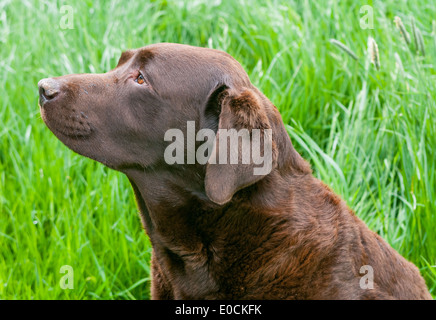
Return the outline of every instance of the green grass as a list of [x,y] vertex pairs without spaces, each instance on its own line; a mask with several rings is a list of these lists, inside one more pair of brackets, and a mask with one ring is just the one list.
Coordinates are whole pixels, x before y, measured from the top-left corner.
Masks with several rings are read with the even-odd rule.
[[[62,1],[1,1],[0,6],[0,217],[0,299],[149,299],[149,274],[150,244],[141,227],[131,188],[123,175],[71,152],[46,128],[39,114],[37,84],[39,79],[68,73],[105,72],[114,67],[122,50],[159,42],[175,42],[217,48],[228,52],[241,62],[253,81],[278,107],[296,148],[312,164],[315,175],[330,185],[369,226],[381,235],[400,253],[419,267],[432,293],[436,295],[436,121],[436,29],[434,1],[345,1],[179,1],[68,1],[74,10],[74,29],[60,29]],[[374,29],[361,29],[359,8],[366,3],[374,7]],[[379,72],[369,62],[366,48],[369,35],[378,43],[381,66]],[[74,290],[60,289],[60,267],[68,264],[74,268]],[[423,36],[426,56],[416,54],[411,25],[412,15]],[[410,47],[406,45],[393,21],[395,16],[400,16],[412,39]],[[340,40],[360,58],[356,61],[329,40]],[[404,72],[396,66],[395,52],[401,60]]]

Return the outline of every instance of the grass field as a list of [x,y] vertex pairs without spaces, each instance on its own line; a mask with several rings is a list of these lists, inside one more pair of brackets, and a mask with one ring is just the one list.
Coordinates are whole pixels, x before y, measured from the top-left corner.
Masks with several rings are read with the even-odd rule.
[[[419,267],[433,295],[436,291],[436,26],[434,0],[416,1],[302,1],[168,1],[16,1],[0,0],[0,206],[0,299],[149,299],[149,274],[150,244],[141,227],[133,194],[127,178],[69,150],[46,128],[39,114],[37,82],[42,78],[70,73],[105,72],[114,68],[122,50],[159,42],[174,42],[222,49],[233,55],[247,70],[253,83],[279,108],[295,147],[312,164],[315,175],[331,186],[370,227],[381,235],[400,253]],[[70,265],[74,271],[74,289],[61,289],[62,265]],[[371,4],[374,14],[373,29],[362,29],[360,8]],[[373,37],[378,45],[380,70],[370,63],[367,46],[369,36]],[[412,30],[412,16],[423,37],[425,55],[417,52]],[[64,14],[60,9],[63,4],[70,5],[73,10],[72,29],[61,29]],[[407,45],[393,21],[395,16],[400,16],[411,38],[411,44]],[[355,60],[329,39],[341,41],[359,57]]]

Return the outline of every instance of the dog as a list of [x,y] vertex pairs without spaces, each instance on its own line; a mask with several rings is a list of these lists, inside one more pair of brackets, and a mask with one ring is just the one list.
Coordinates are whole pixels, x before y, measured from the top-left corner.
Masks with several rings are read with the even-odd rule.
[[[313,176],[310,166],[294,149],[277,108],[250,81],[242,66],[228,54],[222,51],[179,44],[161,43],[123,52],[115,69],[103,74],[77,74],[45,79],[39,82],[39,102],[42,119],[51,131],[70,149],[127,175],[132,186],[144,228],[152,243],[151,276],[151,299],[432,299],[418,268],[405,259],[365,225],[330,188]],[[260,163],[254,163],[254,156],[244,163],[236,155],[236,162],[216,161],[218,154],[228,153],[220,130],[246,130],[245,139],[254,144],[255,130],[259,130],[258,151],[271,162],[268,170],[255,172]],[[185,133],[189,128],[198,136],[200,131],[214,134],[205,139],[209,161],[186,161],[200,146],[198,140],[190,141],[185,137],[168,152],[169,146],[175,143],[175,135],[167,137],[169,130]],[[170,163],[165,155],[173,156],[176,150],[183,155]],[[239,143],[233,151],[242,151]]]

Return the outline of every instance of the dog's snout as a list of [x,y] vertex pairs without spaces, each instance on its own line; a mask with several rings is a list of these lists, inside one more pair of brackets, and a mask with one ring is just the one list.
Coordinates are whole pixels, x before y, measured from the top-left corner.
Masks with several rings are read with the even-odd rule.
[[48,79],[43,79],[38,82],[38,83],[40,98],[41,99],[45,101],[50,100],[56,97],[60,90],[60,85],[58,81],[52,78],[46,78]]

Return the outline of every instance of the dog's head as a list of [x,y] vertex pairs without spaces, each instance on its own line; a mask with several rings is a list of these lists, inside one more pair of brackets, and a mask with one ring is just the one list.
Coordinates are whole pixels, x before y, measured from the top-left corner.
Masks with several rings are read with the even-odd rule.
[[[223,152],[223,142],[219,138],[222,134],[220,129],[248,130],[247,139],[252,143],[254,138],[253,129],[260,130],[258,147],[251,145],[250,153],[255,149],[261,157],[270,156],[271,169],[289,167],[299,170],[305,165],[294,150],[284,127],[279,113],[269,100],[252,85],[247,75],[239,63],[229,55],[221,51],[176,44],[155,44],[140,49],[127,51],[122,54],[115,69],[103,74],[86,74],[70,75],[40,80],[39,85],[41,114],[43,119],[52,132],[65,144],[77,153],[101,162],[111,168],[122,171],[128,168],[139,168],[144,171],[149,168],[192,165],[188,158],[193,146],[194,154],[199,146],[198,134],[201,129],[210,129],[215,136],[207,135],[204,141],[209,143],[206,153],[210,159],[219,160],[195,165],[204,169],[204,188],[208,197],[217,204],[227,203],[237,191],[256,182],[271,170],[256,175],[252,169],[260,165],[251,159],[241,164],[241,155],[237,156],[238,162],[222,163],[218,155]],[[167,163],[168,145],[176,142],[167,140],[169,130],[177,130],[185,134],[183,146],[172,151],[182,150],[185,162]],[[194,126],[194,141],[189,141],[189,124]],[[238,145],[235,151],[244,151]],[[271,132],[272,140],[266,139]]]

